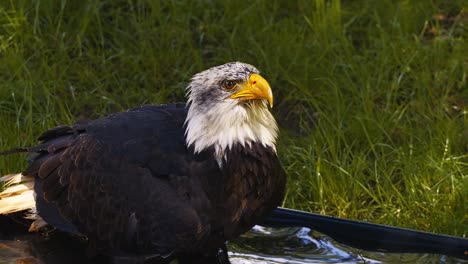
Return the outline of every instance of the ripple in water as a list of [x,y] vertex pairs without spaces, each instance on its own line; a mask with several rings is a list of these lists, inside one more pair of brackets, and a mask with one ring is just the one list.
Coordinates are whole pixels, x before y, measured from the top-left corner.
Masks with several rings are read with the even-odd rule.
[[244,235],[228,244],[230,260],[234,264],[252,264],[269,263],[273,264],[280,263],[302,264],[309,263],[468,263],[467,261],[441,255],[427,254],[410,254],[369,252],[342,245],[327,236],[307,228],[267,228],[259,226],[255,226],[252,230]]

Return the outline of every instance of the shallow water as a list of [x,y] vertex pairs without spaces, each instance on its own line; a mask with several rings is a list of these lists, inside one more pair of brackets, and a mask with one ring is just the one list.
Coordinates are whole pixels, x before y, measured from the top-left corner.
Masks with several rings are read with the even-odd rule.
[[228,245],[232,251],[230,255],[234,263],[311,263],[309,261],[334,263],[352,260],[355,259],[344,250],[333,245],[330,239],[320,234],[312,232],[307,228],[290,228],[274,229],[264,228],[257,226],[250,232]]
[[[339,244],[327,236],[306,228],[287,228],[275,229],[256,226],[248,233],[228,244],[230,258],[233,264],[284,263],[298,264],[303,263],[468,263],[467,261],[441,255],[425,254],[403,254],[375,253],[359,250]],[[42,263],[47,264],[70,263],[102,263],[98,260],[91,262],[86,260],[82,246],[79,242],[71,240],[69,236],[55,232],[45,235],[39,236],[20,231],[23,227],[16,227],[6,231],[4,224],[0,232],[0,255],[0,264],[9,263],[36,264]]]
[[245,263],[290,263],[294,264],[311,263],[468,263],[468,261],[442,255],[428,254],[410,254],[370,252],[357,249],[342,245],[327,236],[307,228],[289,228],[275,229],[256,226],[248,233],[229,244],[231,262],[236,264]]

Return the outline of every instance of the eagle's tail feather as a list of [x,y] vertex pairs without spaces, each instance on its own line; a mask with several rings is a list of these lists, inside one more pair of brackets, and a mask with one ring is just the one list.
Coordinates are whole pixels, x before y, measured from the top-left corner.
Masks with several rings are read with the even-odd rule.
[[25,218],[34,220],[29,229],[30,232],[37,231],[48,224],[36,213],[34,193],[34,177],[26,177],[20,173],[17,174],[11,174],[1,177],[0,178],[0,182],[5,188],[0,194],[0,214],[9,214],[22,211],[29,210]]
[[30,177],[26,177],[20,173],[16,174],[11,174],[1,177],[0,178],[0,182],[5,188],[0,194],[0,214],[8,214],[12,213],[31,209],[35,208],[34,190],[34,178]]

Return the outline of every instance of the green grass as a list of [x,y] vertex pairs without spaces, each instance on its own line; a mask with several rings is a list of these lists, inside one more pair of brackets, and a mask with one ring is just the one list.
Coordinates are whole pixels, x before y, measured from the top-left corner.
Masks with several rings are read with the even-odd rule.
[[[273,87],[277,105],[273,110],[282,129],[278,153],[289,177],[285,206],[349,218],[462,236],[468,236],[468,95],[467,76],[468,56],[467,31],[468,11],[463,1],[393,1],[389,0],[331,1],[221,1],[44,1],[11,0],[0,3],[0,149],[34,145],[40,132],[56,125],[69,124],[81,118],[94,118],[144,103],[160,103],[184,100],[184,88],[193,74],[214,65],[237,60],[255,64]],[[0,174],[22,171],[26,164],[24,156],[0,157]]]

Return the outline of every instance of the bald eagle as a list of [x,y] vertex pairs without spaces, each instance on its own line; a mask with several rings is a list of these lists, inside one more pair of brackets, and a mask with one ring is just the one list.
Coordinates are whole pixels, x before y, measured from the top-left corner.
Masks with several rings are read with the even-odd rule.
[[188,104],[144,105],[83,124],[78,122],[72,126],[60,126],[47,131],[39,138],[41,145],[25,149],[31,154],[29,167],[22,174],[34,179],[35,203],[38,215],[50,225],[61,230],[86,236],[89,242],[90,252],[98,252],[112,255],[137,254],[150,256],[156,262],[166,263],[176,258],[182,262],[193,263],[228,262],[224,243],[251,229],[281,203],[284,195],[286,176],[277,157],[276,144],[278,133],[277,123],[268,108],[273,105],[273,95],[269,84],[254,66],[237,61],[214,67],[194,75],[187,89]]

